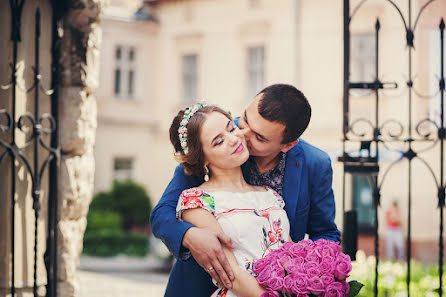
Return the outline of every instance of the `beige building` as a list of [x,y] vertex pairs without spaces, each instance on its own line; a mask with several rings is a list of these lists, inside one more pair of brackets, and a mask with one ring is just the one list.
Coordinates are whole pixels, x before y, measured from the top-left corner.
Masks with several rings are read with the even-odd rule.
[[[135,10],[113,1],[103,17],[103,31],[101,79],[98,97],[98,124],[96,148],[96,191],[109,189],[113,178],[131,177],[144,184],[156,203],[167,185],[176,165],[168,137],[168,129],[175,112],[200,98],[219,105],[238,115],[257,92],[265,86],[275,83],[290,83],[303,90],[312,105],[313,115],[310,125],[303,138],[331,154],[334,171],[333,185],[336,201],[338,226],[342,229],[342,188],[343,166],[336,159],[342,153],[343,59],[343,1],[303,0],[222,0],[151,1],[146,2],[135,15]],[[374,32],[376,17],[380,18],[380,76],[383,81],[397,82],[400,87],[395,90],[383,90],[381,98],[381,122],[394,117],[407,126],[408,105],[406,84],[408,55],[402,21],[393,6],[385,1],[369,1],[356,13],[351,25],[352,40],[351,69],[352,80],[372,80],[375,55],[373,50],[375,45]],[[434,93],[438,87],[439,43],[436,36],[441,13],[445,16],[444,2],[437,1],[426,10],[417,27],[413,57],[414,86],[420,94]],[[435,244],[438,240],[439,213],[434,182],[422,163],[414,159],[412,177],[412,241]],[[381,236],[385,231],[383,213],[393,199],[399,199],[404,221],[407,215],[407,160],[396,164],[383,185],[379,219]],[[373,223],[371,208],[371,194],[361,178],[346,177],[346,209],[359,204],[365,229]],[[352,121],[361,117],[374,118],[374,95],[363,91],[352,91],[351,104]],[[413,122],[425,117],[434,117],[438,110],[435,99],[420,99],[413,97]],[[435,172],[439,172],[439,146],[422,156],[432,164]],[[381,175],[389,163],[400,155],[384,149]],[[413,20],[424,1],[413,1]],[[407,13],[407,1],[394,1]],[[420,257],[421,253],[414,249],[414,255]],[[351,1],[353,7],[361,1]]]

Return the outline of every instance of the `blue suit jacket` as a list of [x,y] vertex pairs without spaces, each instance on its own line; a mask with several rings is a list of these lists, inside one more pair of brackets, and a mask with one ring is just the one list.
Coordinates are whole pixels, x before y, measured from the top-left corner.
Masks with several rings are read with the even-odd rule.
[[[285,203],[285,208],[290,222],[291,232],[291,238],[296,242],[304,238],[305,233],[309,234],[310,239],[315,240],[323,238],[340,242],[340,232],[334,222],[335,214],[335,202],[332,189],[332,170],[330,158],[326,153],[301,139],[287,154],[283,191],[283,196]],[[174,176],[157,205],[151,213],[151,225],[154,235],[162,240],[177,259],[170,276],[165,295],[167,297],[183,296],[186,291],[188,296],[209,297],[216,288],[212,283],[211,278],[196,262],[192,257],[185,257],[185,249],[181,246],[184,233],[194,225],[177,220],[175,211],[179,196],[183,190],[200,185],[203,181],[197,178],[185,175],[182,167],[178,166],[175,171]],[[249,180],[247,162],[242,167],[245,178]]]

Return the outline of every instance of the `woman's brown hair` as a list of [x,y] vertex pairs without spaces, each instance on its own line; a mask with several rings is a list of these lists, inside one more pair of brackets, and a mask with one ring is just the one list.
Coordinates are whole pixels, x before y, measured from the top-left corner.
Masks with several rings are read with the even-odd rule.
[[178,133],[178,129],[183,118],[184,114],[184,110],[179,111],[173,120],[169,130],[170,140],[175,150],[176,159],[183,165],[185,173],[189,175],[194,175],[202,178],[206,173],[205,170],[205,158],[200,139],[200,133],[202,125],[206,119],[208,114],[215,112],[219,112],[232,121],[232,116],[226,111],[215,105],[208,105],[198,110],[190,119],[187,125],[187,143],[188,153],[185,154],[181,146]]

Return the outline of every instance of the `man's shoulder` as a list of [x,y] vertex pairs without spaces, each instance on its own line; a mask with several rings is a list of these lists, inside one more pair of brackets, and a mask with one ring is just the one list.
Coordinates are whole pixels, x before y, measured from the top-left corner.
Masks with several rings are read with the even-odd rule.
[[317,162],[315,163],[330,161],[330,157],[329,156],[326,152],[319,148],[302,139],[299,139],[299,141],[290,151],[292,155],[296,155],[303,154],[305,158],[312,162]]

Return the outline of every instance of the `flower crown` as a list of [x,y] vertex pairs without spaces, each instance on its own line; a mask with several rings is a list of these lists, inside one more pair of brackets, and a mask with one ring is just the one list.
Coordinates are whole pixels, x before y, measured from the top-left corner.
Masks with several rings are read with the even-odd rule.
[[200,109],[207,105],[204,103],[197,103],[193,105],[186,108],[184,112],[183,118],[178,129],[178,132],[180,143],[184,153],[186,154],[188,153],[187,140],[187,125],[189,122],[191,118],[199,109]]

